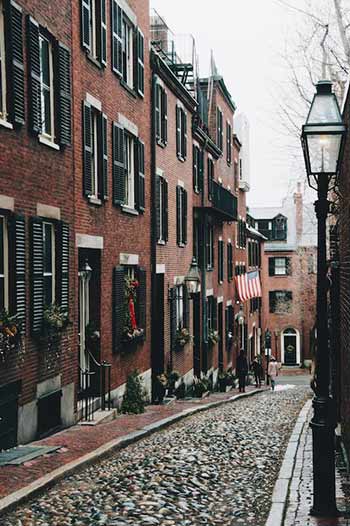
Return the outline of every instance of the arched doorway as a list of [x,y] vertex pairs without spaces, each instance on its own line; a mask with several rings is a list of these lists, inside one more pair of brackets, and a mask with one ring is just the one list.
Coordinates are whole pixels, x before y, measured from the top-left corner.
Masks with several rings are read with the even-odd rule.
[[281,359],[283,364],[288,366],[299,365],[300,363],[300,342],[299,335],[298,331],[293,328],[288,328],[283,331],[281,338]]

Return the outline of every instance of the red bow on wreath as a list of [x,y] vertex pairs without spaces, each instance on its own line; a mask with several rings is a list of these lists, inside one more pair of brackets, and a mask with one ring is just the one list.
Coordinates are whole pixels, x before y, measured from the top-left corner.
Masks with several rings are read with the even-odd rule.
[[129,301],[129,311],[131,323],[131,327],[133,330],[137,328],[136,318],[135,311],[134,301],[132,297],[133,296],[130,296]]

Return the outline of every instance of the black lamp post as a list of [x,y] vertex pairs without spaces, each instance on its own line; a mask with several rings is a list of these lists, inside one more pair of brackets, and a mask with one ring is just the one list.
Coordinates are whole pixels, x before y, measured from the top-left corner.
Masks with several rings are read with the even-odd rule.
[[269,374],[268,376],[269,361],[271,350],[271,333],[268,328],[265,331],[265,345],[266,365],[266,385],[269,385]]
[[190,296],[192,296],[200,291],[200,277],[199,268],[195,257],[193,257],[190,266],[189,270],[187,274],[184,279],[186,285]]
[[318,225],[317,293],[317,339],[315,381],[315,395],[313,401],[314,414],[311,423],[313,439],[313,506],[311,510],[311,515],[322,516],[333,516],[337,514],[335,490],[335,465],[334,442],[335,417],[333,400],[330,396],[330,370],[327,313],[327,287],[326,238],[326,221],[329,210],[329,203],[327,199],[328,190],[334,187],[335,179],[340,165],[344,143],[346,128],[343,123],[336,97],[332,92],[332,84],[328,81],[320,81],[317,85],[317,92],[314,96],[306,123],[302,128],[302,144],[309,186],[317,190],[318,199],[315,203],[315,208]]

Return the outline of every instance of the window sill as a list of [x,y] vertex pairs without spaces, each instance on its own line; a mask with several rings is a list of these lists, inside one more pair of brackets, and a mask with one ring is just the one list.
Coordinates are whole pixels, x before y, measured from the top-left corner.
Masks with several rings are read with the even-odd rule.
[[162,140],[158,138],[157,139],[156,141],[158,146],[162,148],[165,148],[167,146],[167,142],[165,142]]
[[98,198],[94,196],[89,196],[88,199],[89,203],[97,206],[101,206],[102,204],[102,203],[101,199]]
[[4,127],[5,128],[13,130],[13,126],[12,123],[9,122],[1,118],[0,119],[0,126]]
[[130,207],[126,205],[122,205],[121,208],[121,210],[125,213],[132,215],[138,216],[139,214],[139,212],[134,208]]
[[86,52],[86,56],[89,61],[96,67],[100,70],[104,69],[102,65],[98,60],[97,58],[92,55],[88,52]]
[[39,135],[38,139],[40,143],[45,145],[57,151],[61,150],[60,149],[60,146],[49,139],[43,136]]
[[177,155],[178,160],[183,163],[187,160],[186,159],[179,155]]
[[178,243],[178,245],[180,248],[184,248],[186,246],[185,243]]
[[214,267],[211,267],[207,266],[207,271],[213,271],[214,269]]
[[157,244],[160,245],[164,246],[165,244],[166,246],[166,242],[163,240],[157,240]]
[[137,95],[133,88],[131,88],[121,77],[120,82],[121,86],[132,96],[136,99],[137,99]]

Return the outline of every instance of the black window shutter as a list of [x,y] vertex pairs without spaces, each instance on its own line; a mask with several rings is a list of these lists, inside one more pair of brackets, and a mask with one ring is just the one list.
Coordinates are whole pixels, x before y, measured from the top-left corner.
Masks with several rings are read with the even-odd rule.
[[25,257],[26,253],[25,242],[25,217],[12,214],[9,216],[8,223],[10,268],[12,269],[10,287],[10,312],[12,315],[16,314],[22,325],[22,334],[25,334],[26,308],[25,268]]
[[98,191],[98,195],[99,199],[104,200],[108,200],[108,148],[107,125],[107,115],[100,113],[98,115],[98,168],[99,172]]
[[212,316],[213,330],[217,330],[218,326],[217,319],[217,310],[218,312],[217,303],[217,299],[214,297],[212,297]]
[[197,165],[198,158],[197,153],[198,147],[194,145],[193,146],[193,187],[194,191],[198,191],[198,163]]
[[162,211],[163,215],[163,231],[164,241],[167,242],[168,240],[168,183],[166,179],[163,179],[163,207]]
[[58,115],[57,115],[59,130],[58,128],[59,143],[62,145],[71,145],[71,54],[69,49],[61,43],[58,43],[57,49],[58,59],[58,77],[57,81],[58,91],[57,95],[58,97]]
[[167,94],[164,88],[161,91],[162,108],[161,121],[161,137],[164,144],[166,145],[168,140],[168,115],[167,117],[168,109]]
[[182,127],[183,131],[183,136],[182,155],[183,159],[186,159],[187,157],[187,112],[186,112],[182,110],[182,115],[183,123]]
[[122,343],[124,325],[125,323],[125,282],[124,275],[125,277],[124,267],[118,266],[113,269],[113,286],[112,299],[113,317],[112,321],[113,325],[113,352],[117,352],[120,351]]
[[209,199],[211,199],[213,190],[213,176],[214,178],[213,169],[213,160],[208,158],[208,195]]
[[5,2],[5,13],[6,21],[5,25],[6,53],[8,57],[8,67],[7,71],[9,86],[8,106],[10,115],[11,122],[15,125],[22,125],[25,121],[24,77],[23,41],[23,22],[22,9],[11,0],[10,2]]
[[102,65],[106,67],[107,59],[107,29],[106,6],[106,0],[100,0],[100,32],[99,55],[99,59]]
[[122,76],[123,74],[123,65],[122,52],[123,48],[122,33],[122,9],[115,0],[111,0],[111,14],[112,26],[111,30],[112,38],[112,69],[117,75]]
[[176,304],[176,288],[174,287],[169,290],[170,313],[170,334],[171,348],[172,352],[177,349],[176,348],[176,337],[177,327]]
[[156,84],[155,108],[156,129],[156,139],[159,140],[162,138],[161,135],[161,105],[162,87],[158,84]]
[[156,174],[156,235],[157,241],[160,240],[161,236],[160,225],[161,227],[161,214],[162,214],[160,198],[161,192],[161,187],[162,181],[160,176]]
[[292,291],[286,291],[285,297],[286,295],[286,300],[290,302],[292,301]]
[[230,341],[228,337],[229,329],[229,309],[227,306],[225,309],[225,342],[226,350],[229,350],[229,341]]
[[90,20],[91,4],[91,0],[81,0],[81,39],[82,47],[89,52],[91,51],[90,32]]
[[185,328],[189,329],[190,327],[190,309],[189,294],[188,289],[186,285],[183,285],[183,324]]
[[187,245],[187,230],[188,204],[188,195],[186,190],[182,188],[182,223],[183,221],[182,228],[182,242]]
[[67,312],[69,312],[69,226],[66,222],[59,221],[56,226],[56,293],[57,303]]
[[198,152],[198,188],[201,193],[203,191],[204,179],[204,150],[202,150]]
[[138,94],[142,97],[144,96],[144,35],[138,28],[137,33],[137,90]]
[[116,123],[113,123],[113,204],[118,205],[123,204],[125,200],[125,166],[124,143],[124,130],[121,126]]
[[292,276],[292,269],[291,258],[287,257],[289,258],[285,258],[286,264],[286,274],[290,276],[291,274]]
[[92,193],[92,161],[91,156],[92,152],[91,135],[91,121],[92,115],[91,106],[87,102],[83,101],[83,192],[84,196],[89,197]]
[[181,157],[181,110],[179,106],[176,106],[176,152],[178,157]]
[[179,246],[182,242],[181,227],[182,222],[181,224],[182,219],[180,213],[180,209],[181,191],[181,187],[177,185],[176,190],[176,223],[177,229],[176,227],[177,237],[177,243]]
[[39,335],[42,329],[44,292],[43,285],[43,223],[41,219],[33,216],[30,223],[31,228],[30,233],[31,267],[31,333],[34,335]]
[[138,153],[137,165],[138,169],[138,192],[136,192],[138,197],[137,208],[140,212],[144,212],[145,208],[145,144],[141,141],[139,139],[137,143]]
[[146,295],[147,287],[146,270],[143,268],[139,268],[138,271],[139,288],[138,291],[138,319],[137,321],[140,328],[144,329],[144,333],[146,336],[147,316],[146,318],[147,306],[146,302],[147,298],[147,293]]
[[228,281],[231,281],[232,277],[231,271],[232,267],[231,254],[231,250],[232,246],[229,242],[227,245],[227,273]]
[[274,313],[275,311],[276,300],[276,296],[274,291],[270,291],[269,294],[269,311],[270,313]]
[[28,54],[29,90],[29,126],[31,131],[35,134],[40,134],[42,129],[41,116],[41,91],[40,68],[40,57],[39,34],[39,25],[34,19],[28,16],[27,21]]
[[271,257],[269,259],[269,276],[274,276],[275,274],[275,258]]
[[223,150],[223,140],[224,136],[223,123],[223,114],[220,110],[220,149]]

